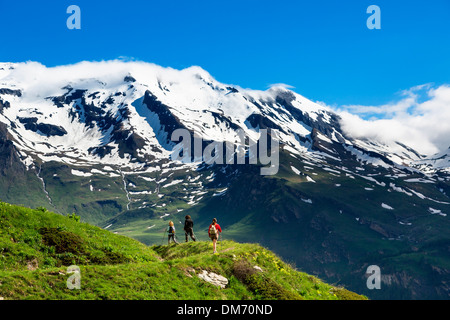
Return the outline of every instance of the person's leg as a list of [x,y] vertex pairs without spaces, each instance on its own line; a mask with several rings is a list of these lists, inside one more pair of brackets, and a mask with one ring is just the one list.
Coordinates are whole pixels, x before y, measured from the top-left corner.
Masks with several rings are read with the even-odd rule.
[[213,253],[216,253],[216,245],[217,239],[213,239]]
[[185,230],[185,241],[188,242],[188,232],[189,231]]

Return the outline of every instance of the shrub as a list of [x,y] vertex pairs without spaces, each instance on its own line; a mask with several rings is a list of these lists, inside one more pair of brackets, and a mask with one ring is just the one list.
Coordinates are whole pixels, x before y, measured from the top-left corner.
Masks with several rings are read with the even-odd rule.
[[233,265],[233,275],[240,281],[244,283],[249,276],[253,275],[257,271],[245,260],[237,260]]
[[103,250],[103,254],[93,254],[89,256],[90,262],[93,264],[101,265],[118,264],[126,263],[130,261],[127,257],[120,253],[106,250]]
[[60,230],[59,228],[54,228],[43,227],[39,231],[42,236],[42,240],[45,245],[54,247],[57,254],[67,253],[78,254],[83,254],[85,251],[84,247],[84,243],[82,239],[79,235],[69,232]]
[[73,214],[68,215],[68,218],[73,220],[77,222],[80,222],[80,218],[81,219],[79,215],[78,217],[75,213],[71,213]]
[[359,295],[344,288],[336,288],[332,290],[335,295],[341,300],[365,300],[368,299],[364,296]]
[[256,294],[263,300],[297,300],[302,299],[301,296],[293,292],[287,290],[283,287],[271,279],[267,277],[253,268],[248,261],[244,260],[239,260],[234,263],[233,268],[233,275],[239,280],[247,286],[249,290],[253,291]]

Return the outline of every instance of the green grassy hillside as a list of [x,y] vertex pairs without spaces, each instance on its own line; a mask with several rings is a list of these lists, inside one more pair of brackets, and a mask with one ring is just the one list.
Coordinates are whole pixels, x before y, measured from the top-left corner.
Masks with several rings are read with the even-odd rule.
[[[233,299],[270,300],[321,299],[325,300],[366,299],[343,288],[328,285],[317,278],[295,270],[272,252],[256,244],[243,244],[231,241],[218,242],[218,254],[212,254],[212,244],[206,241],[192,242],[175,245],[147,246],[133,239],[104,230],[82,222],[74,215],[68,217],[49,212],[45,208],[31,209],[0,202],[0,299],[12,300],[35,299],[93,299],[133,300],[138,299],[192,300]],[[228,278],[228,285],[222,289],[197,277],[204,269]],[[80,268],[80,289],[68,289],[67,280],[74,275],[67,271],[72,264]],[[255,265],[263,271],[255,269]]]

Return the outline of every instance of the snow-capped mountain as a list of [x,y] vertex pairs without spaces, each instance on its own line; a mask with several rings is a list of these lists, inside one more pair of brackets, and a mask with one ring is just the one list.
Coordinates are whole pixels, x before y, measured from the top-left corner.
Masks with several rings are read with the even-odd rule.
[[30,167],[37,158],[45,162],[53,160],[75,165],[97,163],[134,168],[156,161],[167,159],[174,145],[170,138],[174,129],[183,128],[199,135],[206,141],[235,141],[237,128],[243,130],[249,136],[257,140],[259,129],[270,128],[279,130],[281,143],[289,152],[310,157],[341,157],[335,149],[326,147],[334,144],[345,145],[346,150],[363,160],[378,165],[409,165],[423,158],[418,153],[402,144],[385,145],[371,141],[355,140],[345,135],[340,128],[340,117],[334,112],[282,87],[273,87],[266,91],[251,90],[220,83],[200,67],[193,67],[180,71],[144,63],[115,62],[91,63],[87,62],[65,67],[48,68],[36,63],[16,64],[6,63],[0,64],[0,121],[5,123],[23,162]]

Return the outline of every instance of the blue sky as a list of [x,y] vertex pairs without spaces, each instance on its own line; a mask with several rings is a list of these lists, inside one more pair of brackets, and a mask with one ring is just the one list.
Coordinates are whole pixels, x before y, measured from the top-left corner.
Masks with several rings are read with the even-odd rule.
[[[300,1],[231,0],[163,1],[112,0],[108,1],[61,0],[57,1],[0,1],[1,31],[0,62],[38,61],[48,66],[70,64],[85,60],[107,60],[122,57],[150,62],[179,69],[195,65],[201,66],[219,81],[247,88],[266,90],[273,83],[284,83],[293,86],[295,91],[314,101],[322,101],[329,105],[382,105],[401,98],[400,91],[431,82],[436,86],[450,83],[450,0],[418,1],[414,0]],[[66,27],[67,7],[73,4],[81,7],[81,30],[70,30]],[[381,30],[370,30],[366,27],[367,7],[374,4],[381,8]]]

